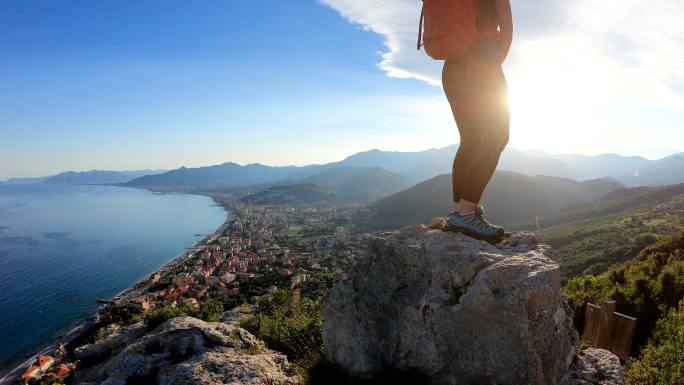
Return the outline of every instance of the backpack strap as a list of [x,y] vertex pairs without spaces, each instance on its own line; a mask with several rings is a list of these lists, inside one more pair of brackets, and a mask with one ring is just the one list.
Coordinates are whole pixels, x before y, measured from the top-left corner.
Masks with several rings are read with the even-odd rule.
[[417,50],[421,50],[420,49],[422,45],[423,25],[424,17],[424,4],[423,4],[421,9],[421,13],[419,21],[419,27],[417,45]]

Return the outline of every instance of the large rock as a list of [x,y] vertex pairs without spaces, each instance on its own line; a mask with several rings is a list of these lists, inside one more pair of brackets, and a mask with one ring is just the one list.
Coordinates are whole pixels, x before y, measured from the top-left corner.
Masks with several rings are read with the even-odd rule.
[[97,342],[79,347],[74,350],[75,355],[79,360],[90,361],[98,361],[110,356],[112,352],[120,349],[135,340],[141,337],[146,333],[146,325],[142,321],[119,329],[115,329],[114,332]]
[[625,385],[624,375],[624,371],[619,358],[614,354],[607,350],[591,348],[587,348],[577,354],[571,366],[568,374],[561,385]]
[[153,331],[125,347],[113,357],[97,366],[76,373],[76,384],[96,384],[123,385],[127,383],[157,383],[161,385],[209,384],[294,385],[301,381],[284,355],[267,349],[264,344],[244,329],[218,322],[206,322],[190,317],[180,317],[168,321]]
[[506,384],[545,385],[558,384],[567,374],[578,347],[578,336],[572,325],[572,312],[561,294],[559,266],[550,259],[550,248],[537,242],[530,233],[515,234],[503,244],[494,245],[465,236],[417,225],[398,231],[381,233],[370,240],[370,254],[353,268],[347,280],[335,284],[321,308],[324,321],[323,338],[330,359],[355,377],[372,378],[389,372],[409,374],[431,384]]

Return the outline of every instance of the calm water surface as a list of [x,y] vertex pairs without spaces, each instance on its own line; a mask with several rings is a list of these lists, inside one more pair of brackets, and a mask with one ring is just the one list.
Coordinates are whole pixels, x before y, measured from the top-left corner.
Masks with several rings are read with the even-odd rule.
[[14,185],[0,184],[0,368],[4,370],[22,361],[37,349],[63,334],[94,313],[98,306],[97,299],[112,297],[143,278],[221,225],[226,218],[226,212],[207,197],[190,195],[158,195],[145,190],[103,186],[71,186],[42,184]]

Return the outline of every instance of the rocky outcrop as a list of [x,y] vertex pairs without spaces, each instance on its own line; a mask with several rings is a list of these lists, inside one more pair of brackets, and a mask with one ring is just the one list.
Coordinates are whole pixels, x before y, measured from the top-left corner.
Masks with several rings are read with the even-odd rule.
[[75,355],[79,360],[90,361],[98,361],[110,356],[113,351],[117,351],[145,334],[146,330],[145,324],[142,321],[123,328],[117,329],[112,333],[97,342],[79,347],[74,350]]
[[326,298],[322,310],[324,325],[323,336],[329,358],[356,378],[371,378],[389,372],[410,374],[433,384],[509,384],[542,385],[558,384],[567,375],[578,345],[578,336],[572,325],[572,312],[561,293],[559,267],[551,258],[550,247],[538,243],[534,235],[527,233],[515,234],[502,243],[494,245],[459,234],[441,231],[442,221],[435,221],[430,227],[419,225],[398,231],[381,233],[370,240],[369,256],[359,262],[351,271],[347,280],[337,283]]
[[248,384],[252,385],[267,384],[293,385],[299,383],[299,378],[291,367],[284,355],[267,349],[264,344],[244,329],[219,322],[206,322],[190,317],[180,317],[168,321],[153,331],[128,345],[113,357],[93,367],[78,371],[75,380],[75,384],[94,384],[123,385],[127,383],[157,383],[161,385],[200,384]]
[[619,358],[608,350],[589,348],[578,353],[571,366],[568,374],[561,385],[625,385],[623,368],[621,367]]

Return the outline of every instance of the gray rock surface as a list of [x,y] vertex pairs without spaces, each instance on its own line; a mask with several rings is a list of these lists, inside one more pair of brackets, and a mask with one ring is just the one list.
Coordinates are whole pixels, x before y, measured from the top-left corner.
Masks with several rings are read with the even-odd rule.
[[291,385],[299,383],[300,379],[291,367],[284,355],[267,349],[264,344],[244,329],[218,322],[206,322],[190,317],[178,317],[170,320],[153,331],[125,347],[115,356],[88,370],[76,372],[75,384],[106,384],[115,385],[124,384],[133,380],[137,383],[157,383],[161,385],[202,384],[210,384]]
[[543,385],[558,384],[567,373],[575,355],[578,344],[578,336],[572,325],[572,312],[561,293],[559,267],[550,257],[550,247],[539,243],[534,235],[527,233],[515,234],[501,244],[493,245],[460,234],[440,231],[440,221],[434,221],[431,228],[419,225],[397,231],[381,233],[370,239],[369,256],[359,262],[351,271],[347,280],[336,283],[321,308],[324,321],[323,336],[329,358],[356,377],[371,378],[388,371],[418,373],[433,384],[510,384]]
[[85,360],[99,360],[108,357],[112,351],[118,350],[144,335],[146,331],[145,323],[141,321],[115,331],[106,337],[94,343],[85,345],[75,349],[75,354],[78,359]]
[[624,374],[623,368],[618,357],[609,351],[601,349],[588,348],[579,352],[571,365],[569,373],[562,383],[562,385],[625,385]]

